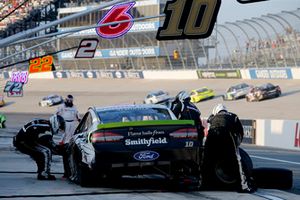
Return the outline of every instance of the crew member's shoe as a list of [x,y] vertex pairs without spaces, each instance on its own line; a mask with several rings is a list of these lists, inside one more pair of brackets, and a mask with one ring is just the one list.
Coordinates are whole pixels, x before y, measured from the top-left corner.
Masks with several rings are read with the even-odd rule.
[[48,174],[44,176],[45,175],[39,174],[38,173],[37,179],[40,180],[56,180],[56,177],[54,175]]

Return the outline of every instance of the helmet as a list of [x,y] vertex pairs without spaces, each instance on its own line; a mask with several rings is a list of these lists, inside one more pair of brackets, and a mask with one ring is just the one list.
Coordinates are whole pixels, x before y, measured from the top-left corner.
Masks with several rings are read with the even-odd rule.
[[64,131],[65,131],[65,122],[62,116],[58,115],[54,115],[50,117],[50,124],[52,128],[54,134],[58,133],[59,130]]
[[218,104],[213,108],[212,115],[215,115],[221,111],[227,111],[227,108],[222,104]]
[[67,95],[66,99],[65,97],[65,105],[68,107],[72,107],[73,105],[73,99],[74,99],[72,95],[68,94],[70,95]]
[[183,102],[183,101],[188,99],[189,97],[190,99],[190,95],[185,91],[180,91],[175,98],[178,102],[178,100],[182,102]]

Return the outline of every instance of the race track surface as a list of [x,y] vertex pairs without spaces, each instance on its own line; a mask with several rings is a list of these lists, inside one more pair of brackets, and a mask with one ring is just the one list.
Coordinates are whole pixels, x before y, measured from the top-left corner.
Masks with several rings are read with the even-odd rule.
[[[57,107],[46,108],[38,106],[38,102],[45,96],[51,94],[57,94],[65,96],[71,93],[75,98],[75,104],[81,113],[85,113],[89,106],[101,106],[123,104],[142,103],[147,93],[154,90],[162,89],[168,91],[172,96],[176,95],[179,91],[184,90],[188,91],[205,86],[215,90],[217,96],[213,99],[204,101],[196,104],[202,113],[202,116],[209,116],[213,107],[218,103],[223,103],[227,106],[229,110],[238,114],[240,118],[247,119],[299,119],[300,80],[229,80],[225,79],[211,80],[158,80],[108,79],[63,79],[43,80],[31,79],[24,87],[24,97],[5,98],[7,104],[0,108],[0,112],[9,113],[54,113]],[[253,85],[257,85],[269,82],[280,85],[282,92],[282,96],[278,98],[256,102],[248,102],[244,99],[223,102],[221,95],[226,91],[228,87],[242,82],[245,82]]]
[[[168,91],[171,95],[175,95],[181,90],[190,90],[206,86],[215,90],[217,97],[197,104],[201,111],[203,116],[209,116],[214,105],[222,102],[233,112],[237,113],[241,119],[299,119],[300,80],[279,80],[269,81],[275,84],[279,84],[283,92],[282,96],[275,99],[258,102],[248,103],[243,99],[224,103],[221,96],[229,86],[242,82],[241,80],[192,80],[180,81],[166,80],[162,81],[152,80],[112,80],[108,79],[100,80],[75,79],[71,80],[56,79],[54,80],[29,80],[28,84],[24,86],[24,97],[5,98],[7,104],[0,108],[0,112],[7,115],[7,129],[0,129],[0,198],[7,199],[68,199],[100,199],[123,200],[127,199],[142,200],[164,200],[170,199],[179,200],[184,199],[213,200],[226,199],[265,200],[300,199],[300,152],[270,148],[266,148],[249,145],[242,146],[250,154],[255,167],[280,167],[292,170],[294,174],[294,184],[291,190],[286,191],[267,189],[259,189],[255,194],[242,194],[234,192],[214,191],[202,191],[172,192],[152,187],[155,182],[144,181],[136,188],[121,187],[117,183],[104,187],[88,188],[83,188],[60,178],[56,181],[44,182],[36,181],[36,167],[29,157],[16,151],[12,146],[12,137],[22,125],[31,119],[38,117],[47,118],[56,111],[57,107],[44,108],[38,106],[38,102],[43,97],[53,93],[65,96],[70,93],[75,97],[75,103],[82,115],[89,106],[96,105],[100,106],[135,103],[141,103],[148,91],[160,89]],[[60,157],[54,155],[52,170],[59,178],[62,174],[62,162]],[[264,80],[250,81],[244,81],[254,85],[268,82]],[[129,186],[125,181],[124,185]]]

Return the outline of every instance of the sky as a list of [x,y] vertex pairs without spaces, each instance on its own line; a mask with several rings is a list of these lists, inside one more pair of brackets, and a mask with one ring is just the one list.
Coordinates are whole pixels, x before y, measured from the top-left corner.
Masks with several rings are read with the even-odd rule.
[[287,11],[292,11],[297,10],[298,7],[300,10],[300,0],[271,0],[264,2],[260,2],[248,4],[241,4],[239,3],[235,0],[222,0],[221,8],[220,9],[218,19],[218,23],[233,22],[238,20],[249,19],[252,17],[259,17],[266,14],[271,13],[275,14],[280,12],[284,10]]

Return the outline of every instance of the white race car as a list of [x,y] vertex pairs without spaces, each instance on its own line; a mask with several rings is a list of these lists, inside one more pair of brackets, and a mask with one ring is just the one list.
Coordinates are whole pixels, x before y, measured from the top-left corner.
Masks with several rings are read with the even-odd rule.
[[45,107],[49,106],[58,105],[56,104],[60,104],[64,101],[63,100],[62,96],[56,95],[49,95],[43,98],[42,99],[39,103],[39,106]]
[[171,98],[167,92],[160,90],[156,91],[154,91],[149,93],[144,100],[144,103],[147,104],[156,104],[164,101]]

